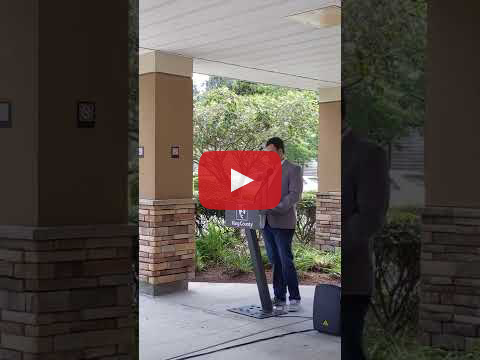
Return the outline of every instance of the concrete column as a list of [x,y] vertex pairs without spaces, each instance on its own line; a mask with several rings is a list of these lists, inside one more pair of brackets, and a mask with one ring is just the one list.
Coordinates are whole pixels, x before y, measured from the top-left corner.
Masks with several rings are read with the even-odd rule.
[[323,250],[334,250],[341,247],[341,153],[341,107],[340,88],[329,88],[319,90],[319,134],[318,157],[318,185],[316,219],[317,220],[315,242]]
[[[136,229],[127,226],[128,118],[128,0],[100,2],[91,0],[51,1],[22,0],[0,2],[0,43],[2,48],[0,61],[0,235],[0,359],[98,359],[109,356],[128,360],[133,330],[132,315],[131,246]],[[79,118],[89,121],[88,111],[95,114],[95,124],[79,122]]]
[[480,178],[478,135],[480,131],[480,123],[478,119],[478,105],[480,98],[478,83],[480,76],[480,49],[477,44],[480,33],[478,18],[480,3],[476,1],[449,2],[445,1],[430,1],[429,6],[428,22],[427,81],[427,109],[425,131],[425,161],[426,207],[423,217],[423,233],[421,272],[421,295],[420,316],[424,344],[432,346],[460,350],[469,350],[480,336],[480,251],[480,193],[478,189]]
[[139,161],[140,171],[140,242],[139,252],[141,292],[153,295],[188,289],[188,280],[194,278],[194,228],[195,206],[193,202],[192,184],[193,178],[193,105],[192,80],[193,59],[156,52],[151,52],[140,57],[140,146],[143,147],[144,155]]

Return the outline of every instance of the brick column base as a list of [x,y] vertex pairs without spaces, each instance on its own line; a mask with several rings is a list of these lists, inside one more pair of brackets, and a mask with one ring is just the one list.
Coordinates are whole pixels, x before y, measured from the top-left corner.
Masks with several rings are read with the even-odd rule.
[[194,237],[195,209],[193,199],[174,199],[170,200],[140,200],[139,213],[139,230],[140,236],[139,255],[140,289],[142,293],[154,296],[188,289],[188,280],[193,280],[195,275],[194,255],[195,251]]
[[423,215],[423,234],[421,264],[421,289],[420,324],[422,331],[422,340],[425,345],[452,350],[471,350],[476,342],[480,340],[480,210],[453,208],[426,208]]
[[332,251],[341,248],[341,192],[324,192],[322,193],[317,193],[315,243],[321,250]]
[[109,356],[116,359],[131,359],[131,346],[133,338],[133,280],[131,247],[138,229],[125,225],[103,225],[105,226],[55,227],[51,228],[0,226],[0,359],[18,360],[105,359]]

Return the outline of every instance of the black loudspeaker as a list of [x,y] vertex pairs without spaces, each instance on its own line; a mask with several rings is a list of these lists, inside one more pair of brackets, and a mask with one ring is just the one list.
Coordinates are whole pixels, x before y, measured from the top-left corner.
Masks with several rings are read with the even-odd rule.
[[323,285],[317,285],[315,289],[313,315],[314,328],[320,332],[332,335],[339,336],[341,335],[341,288],[337,286],[333,285],[321,284]]

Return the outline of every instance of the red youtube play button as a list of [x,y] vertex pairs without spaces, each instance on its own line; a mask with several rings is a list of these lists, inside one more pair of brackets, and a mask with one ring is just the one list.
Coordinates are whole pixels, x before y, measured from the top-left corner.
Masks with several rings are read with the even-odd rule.
[[200,159],[198,168],[199,184],[199,201],[205,208],[219,210],[255,210],[270,209],[276,207],[280,201],[281,195],[282,171],[281,160],[277,153],[266,151],[213,151],[203,153]]

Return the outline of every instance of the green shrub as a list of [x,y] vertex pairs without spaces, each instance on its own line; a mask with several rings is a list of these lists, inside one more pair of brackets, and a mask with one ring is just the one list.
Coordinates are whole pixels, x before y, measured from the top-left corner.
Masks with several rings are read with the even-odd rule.
[[408,326],[402,333],[398,333],[394,336],[384,332],[382,328],[375,327],[370,324],[367,328],[365,340],[366,347],[369,359],[374,360],[476,360],[480,359],[480,346],[468,352],[454,352],[420,345],[416,339],[414,332],[410,332]]
[[196,267],[198,271],[202,271],[212,267],[221,267],[227,272],[235,275],[248,272],[252,270],[251,259],[246,241],[240,236],[240,232],[236,229],[229,228],[224,226],[223,219],[212,216],[208,220],[203,230],[198,233],[196,243]]
[[[233,275],[238,275],[244,273],[252,272],[252,264],[247,242],[244,236],[236,229],[224,227],[223,220],[215,217],[211,217],[203,230],[197,234],[196,247],[196,267],[197,271],[203,271],[213,267],[221,267],[224,271]],[[293,248],[294,259],[297,269],[300,273],[304,272],[315,271],[336,275],[340,275],[341,261],[340,251],[334,253],[321,251],[308,244],[303,244],[295,242]],[[261,248],[262,261],[266,269],[271,269],[265,249]]]
[[193,193],[198,192],[198,175],[194,175],[193,178]]
[[207,267],[201,256],[198,251],[199,250],[196,250],[195,259],[194,257],[195,263],[195,271],[198,273],[206,270],[207,268]]
[[[297,222],[295,234],[295,239],[300,242],[305,244],[309,244],[313,243],[315,236],[316,208],[316,192],[304,192],[301,200],[297,205]],[[225,214],[225,210],[213,210],[203,207],[198,200],[196,195],[196,226],[197,232],[202,232],[211,217],[224,218]],[[240,233],[237,229],[237,235],[240,236]],[[194,184],[195,182],[195,176],[194,178]]]
[[302,198],[301,201],[311,203],[314,207],[316,202],[317,193],[312,191],[307,191],[309,192],[305,192],[302,194]]
[[319,250],[310,247],[306,245],[295,244],[293,247],[293,252],[295,265],[298,271],[301,272],[311,271],[315,269],[316,265],[320,263],[321,254]]
[[420,219],[415,211],[394,209],[389,212],[386,223],[383,229],[375,238],[374,246],[376,269],[375,278],[376,292],[372,304],[372,310],[379,324],[384,331],[394,334],[400,331],[409,323],[416,323],[419,303],[418,287],[420,276],[420,254],[421,236]]
[[341,274],[341,249],[336,249],[335,252],[328,251],[324,251],[321,256],[319,266],[324,271],[333,275],[340,276]]
[[314,242],[315,236],[316,210],[316,192],[304,192],[301,200],[297,204],[297,222],[296,226],[295,235],[296,240],[304,244],[310,244]]
[[128,210],[128,215],[129,223],[133,225],[138,225],[139,206],[136,204],[134,205],[130,205],[129,209]]
[[293,248],[294,261],[297,269],[300,273],[303,272],[312,271],[328,273],[334,275],[340,275],[341,271],[341,251],[331,252],[327,252],[319,250],[313,246],[299,243],[294,243]]
[[208,209],[202,206],[197,197],[195,200],[196,211],[195,216],[196,226],[196,230],[198,234],[202,233],[209,222],[210,218],[214,218],[214,221],[217,221],[217,219],[224,219],[225,214],[225,210],[214,210]]
[[205,266],[216,266],[223,265],[226,252],[235,242],[234,230],[224,226],[221,219],[213,220],[211,218],[207,225],[206,230],[201,232],[197,238],[196,243],[196,253],[198,264],[202,264]]
[[226,272],[235,275],[246,273],[252,271],[252,264],[250,255],[247,247],[242,244],[238,244],[238,245],[230,249],[225,252],[225,256],[224,263]]
[[[244,235],[240,229],[226,228],[223,220],[225,212],[220,210],[212,210],[204,208],[197,200],[196,205],[196,238],[196,271],[203,271],[213,267],[221,267],[227,272],[233,274],[246,273],[252,271],[251,259],[247,242]],[[293,247],[294,261],[299,272],[317,271],[339,276],[341,272],[341,254],[339,250],[335,253],[321,251],[310,245],[314,238],[315,228],[315,209],[316,193],[304,193],[302,201],[298,204],[298,223]],[[262,261],[266,269],[272,269],[264,248],[261,248]]]
[[268,256],[264,248],[261,248],[261,253],[263,265],[264,265],[265,269],[270,269],[272,268],[268,258]]

